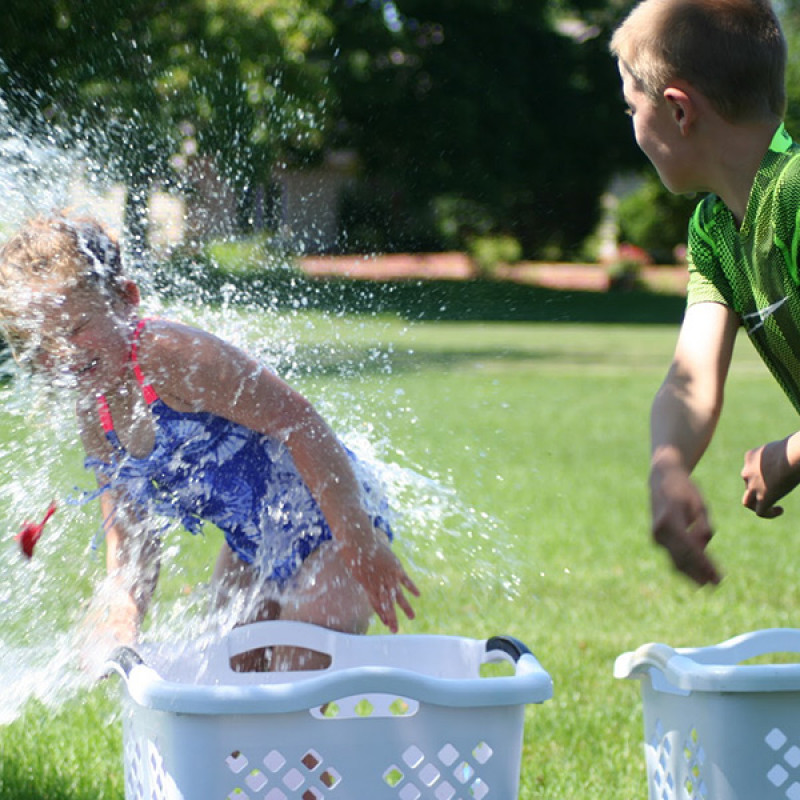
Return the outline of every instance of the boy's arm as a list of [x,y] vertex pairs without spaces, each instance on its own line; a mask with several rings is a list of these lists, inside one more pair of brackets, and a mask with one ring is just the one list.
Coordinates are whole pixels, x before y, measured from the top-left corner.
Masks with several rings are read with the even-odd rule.
[[651,414],[651,450],[650,487],[653,537],[667,549],[676,567],[699,584],[718,583],[721,576],[704,551],[713,535],[706,506],[690,475],[711,441],[722,407],[724,388],[739,322],[734,312],[720,303],[697,303],[687,308],[670,369],[653,402]]
[[772,442],[750,450],[745,454],[741,475],[745,482],[745,489],[742,499],[742,504],[762,518],[774,518],[783,514],[783,507],[775,504],[800,483],[800,431],[780,440]]

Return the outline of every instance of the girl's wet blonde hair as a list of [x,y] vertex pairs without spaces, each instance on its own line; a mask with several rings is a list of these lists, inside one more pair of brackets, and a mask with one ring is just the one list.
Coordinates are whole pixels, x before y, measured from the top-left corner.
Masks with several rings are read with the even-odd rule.
[[733,123],[783,117],[786,107],[785,73],[787,56],[787,46],[780,24],[769,0],[642,0],[614,32],[610,45],[611,52],[644,92],[654,101],[659,101],[665,88],[677,80],[684,80],[704,94],[723,118]]
[[35,293],[56,293],[69,287],[92,288],[108,293],[111,298],[118,295],[124,279],[120,249],[116,239],[98,220],[88,217],[69,218],[65,214],[34,218],[23,225],[0,249],[0,326],[12,345],[32,335],[30,321],[25,319],[29,301]]

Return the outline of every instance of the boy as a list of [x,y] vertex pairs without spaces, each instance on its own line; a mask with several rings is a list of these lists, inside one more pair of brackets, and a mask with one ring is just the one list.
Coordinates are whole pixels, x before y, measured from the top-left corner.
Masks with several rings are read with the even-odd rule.
[[[743,325],[751,340],[796,409],[800,412],[800,224],[800,149],[784,130],[786,43],[769,0],[646,0],[638,4],[612,37],[611,50],[617,60],[637,143],[655,166],[665,187],[676,193],[709,192],[693,214],[689,231],[690,276],[686,311],[671,367],[653,402],[651,417],[652,445],[650,479],[652,529],[655,540],[667,549],[676,567],[699,584],[718,583],[722,576],[705,551],[713,534],[704,500],[690,476],[712,438],[722,407],[723,392],[738,326]],[[746,452],[741,474],[746,484],[742,504],[764,519],[782,514],[778,501],[800,482],[800,432]]]

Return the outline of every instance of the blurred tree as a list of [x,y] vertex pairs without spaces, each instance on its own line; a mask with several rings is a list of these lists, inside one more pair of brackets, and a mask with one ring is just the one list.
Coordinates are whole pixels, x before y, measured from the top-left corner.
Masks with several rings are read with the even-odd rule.
[[294,165],[311,164],[325,148],[348,147],[359,152],[366,176],[349,202],[357,244],[387,249],[464,245],[473,236],[512,234],[523,244],[526,255],[559,256],[576,248],[598,218],[598,199],[613,172],[628,163],[642,164],[622,113],[618,77],[607,51],[607,32],[620,12],[617,3],[596,0],[191,0],[4,0],[4,24],[0,29],[0,90],[13,117],[37,132],[87,146],[106,174],[128,184],[126,223],[131,240],[145,246],[147,199],[154,181],[178,181],[191,174],[191,165],[212,162],[243,194],[279,160]]
[[252,185],[253,175],[263,175],[277,158],[310,154],[321,147],[324,128],[316,109],[325,107],[324,68],[306,56],[331,32],[325,13],[327,0],[4,0],[4,24],[0,28],[0,89],[12,116],[42,135],[58,130],[61,138],[84,144],[113,178],[127,183],[126,226],[132,240],[145,247],[147,199],[154,180],[172,180],[191,160],[207,157],[239,188]]
[[[626,164],[639,164],[619,97],[619,79],[607,49],[607,30],[615,18],[604,3],[585,2],[555,9],[548,0],[333,0],[331,15],[336,30],[331,77],[341,103],[338,141],[355,147],[363,159],[366,191],[351,200],[351,217],[363,229],[372,215],[371,242],[387,248],[462,243],[475,234],[510,233],[519,239],[527,256],[559,256],[574,250],[597,223],[600,197],[613,173]],[[396,235],[398,230],[410,231],[418,241],[407,242]]]

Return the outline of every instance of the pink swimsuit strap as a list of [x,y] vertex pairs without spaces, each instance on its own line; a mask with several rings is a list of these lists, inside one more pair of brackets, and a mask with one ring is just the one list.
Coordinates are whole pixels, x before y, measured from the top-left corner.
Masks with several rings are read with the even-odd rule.
[[[159,399],[157,392],[145,378],[138,362],[138,342],[141,331],[150,319],[146,318],[139,321],[132,338],[130,358],[133,365],[134,374],[141,388],[144,399],[148,406]],[[99,394],[97,398],[98,412],[103,429],[107,433],[114,431],[114,426],[108,402],[104,394]]]

